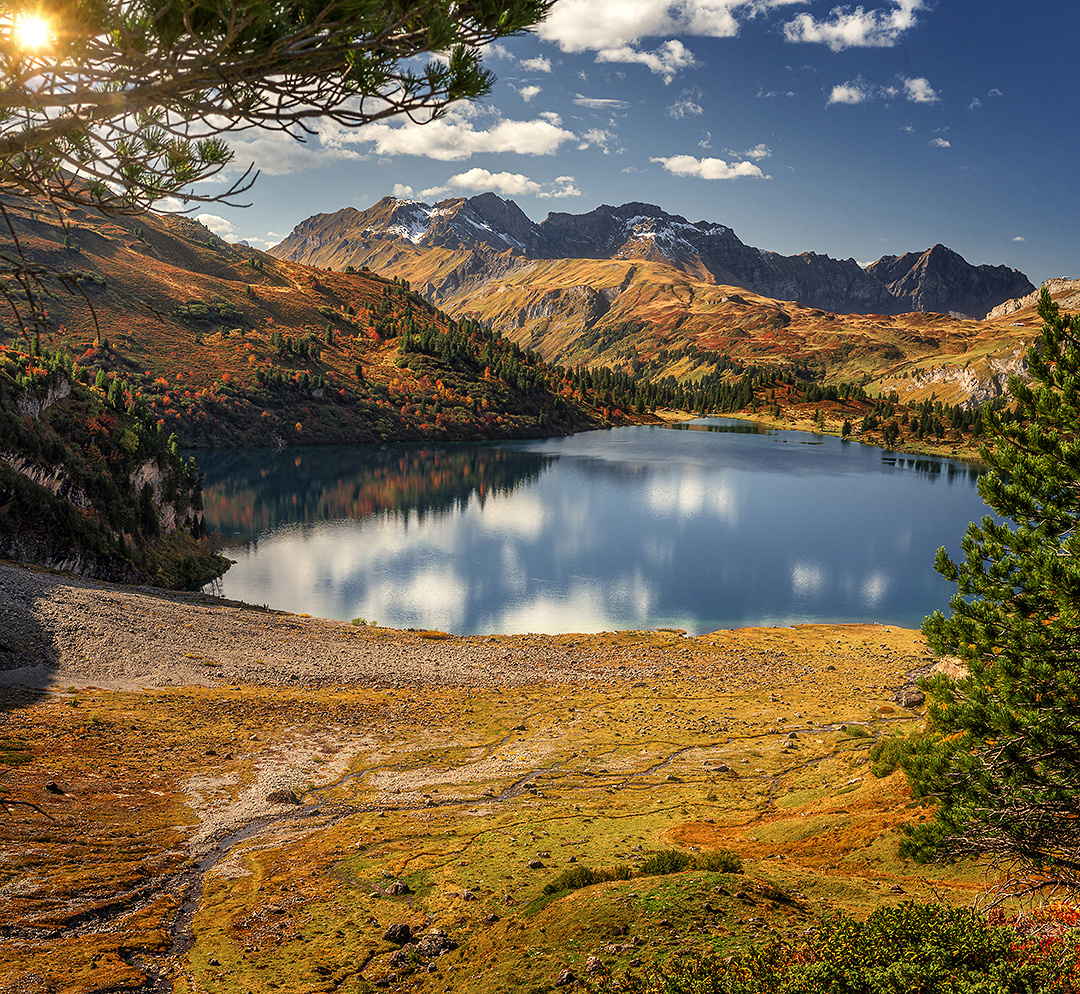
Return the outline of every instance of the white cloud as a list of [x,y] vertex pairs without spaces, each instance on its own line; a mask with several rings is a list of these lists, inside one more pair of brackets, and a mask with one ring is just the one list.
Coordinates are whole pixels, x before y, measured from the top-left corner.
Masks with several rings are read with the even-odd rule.
[[550,183],[540,183],[523,174],[506,171],[494,173],[484,168],[475,167],[464,172],[452,176],[442,185],[421,191],[421,197],[426,200],[442,197],[454,190],[476,193],[483,192],[493,192],[509,196],[534,196],[541,199],[581,196],[581,192],[576,186],[573,176],[560,176]]
[[613,132],[603,129],[594,128],[589,130],[582,135],[580,143],[578,145],[578,150],[583,150],[594,146],[600,148],[605,154],[609,154],[609,145],[616,140],[616,136]]
[[691,52],[677,39],[669,39],[652,52],[639,50],[630,45],[625,45],[614,48],[601,49],[596,56],[596,62],[635,63],[644,65],[654,73],[662,76],[666,85],[670,83],[679,70],[697,65],[696,60]]
[[1003,92],[999,89],[995,87],[990,90],[987,95],[989,97],[998,97],[1003,96]]
[[542,92],[542,88],[534,85],[528,85],[520,88],[519,92],[523,99],[526,103],[530,102],[535,96]]
[[663,0],[559,0],[546,20],[539,25],[537,33],[543,39],[557,44],[565,52],[597,51],[633,45],[645,38],[681,36],[724,38],[736,37],[742,22],[773,9],[803,2],[803,0],[681,0],[675,3]]
[[742,153],[743,157],[753,159],[763,159],[771,156],[771,149],[762,143]]
[[220,237],[236,234],[237,230],[233,224],[227,220],[219,216],[208,213],[196,215],[196,220],[201,223],[210,231],[214,234]]
[[392,188],[392,195],[398,199],[411,199],[414,195],[414,191],[411,186],[399,183],[395,183]]
[[1016,236],[1011,240],[1014,242],[1021,243],[1026,241],[1026,238],[1023,236]]
[[552,64],[548,58],[541,56],[520,61],[520,67],[528,71],[547,73],[551,73],[552,69]]
[[236,155],[224,172],[241,172],[253,163],[260,172],[270,175],[292,175],[341,161],[362,161],[368,157],[359,152],[342,146],[336,134],[329,128],[317,139],[303,143],[284,133],[266,132],[258,134],[252,133],[250,137],[235,137],[230,139],[230,145]]
[[[676,37],[732,38],[736,36],[743,22],[775,9],[805,2],[798,0],[640,0],[559,0],[546,20],[539,25],[537,33],[544,40],[555,43],[565,52],[595,51],[599,62],[619,62],[643,64],[669,81],[681,69],[696,64],[691,54]],[[639,43],[648,38],[665,38],[665,42],[654,52],[642,50]]]
[[749,177],[766,178],[758,166],[748,161],[731,163],[717,158],[698,158],[688,155],[678,155],[667,157],[652,157],[649,161],[661,164],[664,169],[678,176],[691,176],[710,180]]
[[930,146],[938,148],[947,148],[951,147],[951,143],[947,140],[937,136],[928,143]]
[[266,238],[248,235],[243,238],[251,247],[265,251],[280,242],[284,236],[268,233]]
[[969,103],[969,110],[977,110],[983,107],[982,101],[976,97]]
[[834,51],[855,47],[894,47],[902,35],[917,24],[916,12],[925,8],[924,0],[893,0],[892,10],[866,10],[861,6],[853,8],[838,6],[830,11],[831,20],[819,21],[810,13],[802,12],[784,25],[785,38],[790,42],[817,43],[826,44]]
[[550,189],[538,194],[539,198],[544,199],[582,196],[581,190],[576,187],[573,176],[560,176],[555,179]]
[[860,75],[854,79],[833,87],[827,99],[827,105],[838,104],[856,105],[879,99],[891,100],[903,94],[907,101],[924,104],[938,103],[940,98],[937,92],[925,77],[898,77],[900,86],[890,84],[883,86],[867,81]]
[[575,138],[574,134],[542,116],[532,120],[510,120],[498,116],[488,127],[477,128],[479,112],[473,105],[456,105],[441,119],[422,125],[410,123],[392,125],[381,123],[370,124],[346,136],[343,140],[373,144],[380,155],[414,155],[444,161],[465,159],[476,153],[509,152],[531,155],[554,154],[562,144]]
[[447,182],[448,186],[475,192],[491,191],[508,195],[535,195],[541,191],[540,185],[522,174],[506,172],[492,173],[485,169],[477,167],[451,177]]
[[857,105],[873,99],[876,93],[876,87],[861,78],[857,77],[856,79],[834,86],[827,101],[828,105],[839,104]]
[[611,98],[598,98],[586,97],[581,94],[576,94],[573,100],[574,105],[589,109],[600,110],[614,110],[625,109],[630,106],[628,102],[622,100]]
[[678,100],[667,108],[667,114],[676,119],[680,120],[690,116],[699,116],[703,114],[703,107],[696,101],[701,98],[699,93],[684,92]]
[[909,101],[917,103],[936,103],[941,99],[925,77],[902,78],[905,95]]

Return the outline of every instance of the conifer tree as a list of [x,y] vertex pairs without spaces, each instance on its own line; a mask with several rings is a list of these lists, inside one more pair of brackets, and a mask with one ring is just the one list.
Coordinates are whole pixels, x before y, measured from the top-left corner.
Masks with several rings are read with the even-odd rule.
[[941,548],[935,568],[957,586],[949,618],[938,611],[924,621],[923,632],[934,651],[961,658],[969,675],[955,682],[940,675],[927,683],[929,734],[912,746],[902,764],[918,796],[937,799],[936,818],[910,831],[902,852],[924,858],[989,857],[1007,870],[1012,893],[1080,887],[1080,534],[1080,317],[1063,315],[1044,287],[1037,307],[1044,322],[1041,338],[1027,351],[1030,384],[1014,377],[1009,385],[1016,400],[1016,419],[985,411],[987,428],[996,441],[982,453],[991,470],[979,480],[979,493],[1000,518],[988,516],[969,526],[962,542],[963,560],[955,563]]

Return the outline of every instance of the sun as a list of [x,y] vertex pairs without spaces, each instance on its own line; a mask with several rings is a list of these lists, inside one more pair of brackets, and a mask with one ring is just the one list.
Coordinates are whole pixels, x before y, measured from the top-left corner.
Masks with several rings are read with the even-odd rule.
[[44,48],[50,43],[51,37],[50,25],[46,19],[38,15],[25,13],[16,16],[13,25],[13,31],[14,37],[19,47],[29,50],[38,50]]

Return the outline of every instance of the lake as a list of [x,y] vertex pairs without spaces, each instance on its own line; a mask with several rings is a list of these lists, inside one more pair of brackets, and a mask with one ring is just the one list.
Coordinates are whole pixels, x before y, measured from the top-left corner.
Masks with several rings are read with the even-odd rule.
[[813,622],[879,622],[916,628],[925,614],[946,607],[954,588],[932,570],[939,545],[956,553],[966,524],[988,512],[976,491],[977,470],[962,463],[897,454],[828,436],[764,430],[731,419],[705,419],[673,427],[639,426],[524,442],[417,446],[362,446],[192,452],[204,473],[207,528],[221,535],[224,553],[237,562],[208,592],[293,612],[349,620],[359,617],[390,627],[438,629],[459,634],[590,631],[675,627],[697,634],[725,627]]

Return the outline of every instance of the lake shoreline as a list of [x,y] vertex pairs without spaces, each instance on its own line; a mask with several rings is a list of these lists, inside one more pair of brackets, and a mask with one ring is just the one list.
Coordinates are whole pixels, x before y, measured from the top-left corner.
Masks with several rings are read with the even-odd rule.
[[379,687],[518,687],[541,683],[597,685],[610,681],[643,681],[668,677],[693,657],[709,658],[727,642],[751,645],[767,641],[776,633],[804,632],[828,640],[830,632],[876,631],[901,633],[909,640],[916,630],[864,623],[731,628],[691,637],[676,629],[589,633],[456,636],[443,632],[377,628],[257,607],[212,596],[88,580],[35,567],[0,561],[0,589],[6,640],[0,650],[0,685],[17,686],[38,694],[56,688],[94,688],[135,692],[166,687],[252,685],[318,689],[352,685]]

